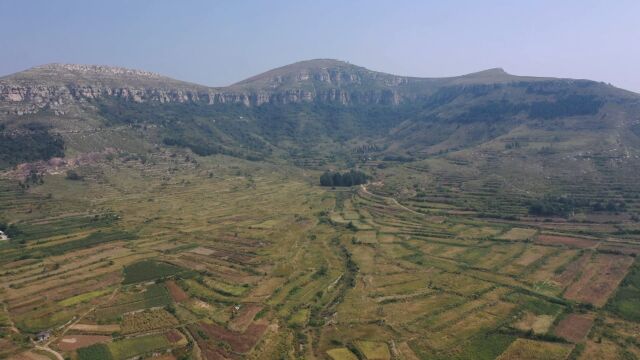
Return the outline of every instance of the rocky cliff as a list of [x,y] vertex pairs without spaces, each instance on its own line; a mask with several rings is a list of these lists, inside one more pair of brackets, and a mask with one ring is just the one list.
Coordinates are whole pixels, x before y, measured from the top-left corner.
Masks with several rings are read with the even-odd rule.
[[90,65],[54,64],[37,67],[15,74],[0,79],[0,113],[22,115],[48,109],[58,114],[63,114],[68,106],[103,97],[113,97],[135,102],[226,104],[239,103],[249,106],[258,106],[264,104],[285,104],[305,102],[316,102],[342,104],[396,104],[431,94],[435,89],[448,84],[462,84],[482,82],[488,79],[492,82],[513,81],[518,78],[496,69],[461,77],[436,79],[405,77],[377,72],[336,60],[310,60],[275,69],[227,87],[209,87],[176,80],[151,72],[114,67]]

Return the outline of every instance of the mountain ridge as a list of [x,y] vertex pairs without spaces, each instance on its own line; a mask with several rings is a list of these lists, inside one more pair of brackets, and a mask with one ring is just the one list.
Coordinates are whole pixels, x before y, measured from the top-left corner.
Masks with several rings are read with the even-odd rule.
[[71,107],[101,98],[115,98],[138,103],[188,103],[214,105],[219,104],[241,104],[245,106],[258,106],[266,104],[284,105],[295,103],[314,103],[348,105],[397,105],[414,102],[440,95],[444,90],[459,87],[505,86],[519,82],[534,83],[544,83],[591,82],[587,80],[518,76],[509,74],[501,68],[494,68],[455,77],[426,78],[395,75],[371,70],[343,61],[331,59],[312,59],[298,62],[270,70],[225,87],[212,87],[178,80],[152,72],[104,65],[46,64],[0,78],[0,113],[19,115],[33,114],[48,109],[55,114],[69,113]]
[[[231,98],[222,101],[241,102],[248,105],[260,105],[266,101],[263,97],[274,95],[274,90],[280,90],[289,95],[276,97],[281,101],[305,101],[316,96],[313,91],[331,90],[338,91],[350,86],[368,86],[376,90],[396,91],[400,97],[405,96],[408,91],[401,89],[411,87],[413,91],[418,86],[423,94],[428,94],[434,87],[491,83],[506,83],[520,81],[584,81],[575,79],[521,76],[509,74],[501,68],[493,68],[458,76],[433,78],[396,75],[372,70],[343,61],[331,59],[314,59],[301,61],[266,71],[228,86],[214,87],[183,81],[152,72],[115,66],[52,63],[38,66],[0,78],[0,100],[19,101],[20,96],[10,96],[10,87],[18,88],[29,85],[33,87],[73,85],[82,86],[94,86],[129,87],[135,90],[146,89],[180,90],[203,95],[211,104],[216,102],[213,95],[234,94]],[[344,97],[349,94],[339,93],[334,96],[324,96],[331,100],[345,102]],[[160,100],[157,96],[151,100]],[[202,96],[191,96],[199,99]]]

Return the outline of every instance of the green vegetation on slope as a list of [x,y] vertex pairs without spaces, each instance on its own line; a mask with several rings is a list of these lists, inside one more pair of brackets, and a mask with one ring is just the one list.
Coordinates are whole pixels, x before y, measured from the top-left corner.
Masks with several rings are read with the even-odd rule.
[[32,123],[14,131],[7,130],[4,125],[0,123],[0,169],[21,163],[42,160],[47,160],[53,157],[64,157],[64,142],[60,136],[55,135],[50,132],[47,126],[36,123]]
[[130,265],[124,268],[124,276],[123,284],[132,284],[141,282],[152,281],[163,278],[180,274],[185,273],[185,270],[171,264],[150,260],[145,260]]

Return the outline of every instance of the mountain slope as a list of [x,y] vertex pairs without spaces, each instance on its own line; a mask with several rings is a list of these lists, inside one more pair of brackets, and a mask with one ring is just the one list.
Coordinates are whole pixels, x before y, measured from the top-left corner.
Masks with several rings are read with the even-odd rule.
[[[488,189],[497,187],[508,194],[518,192],[534,198],[550,193],[574,192],[575,174],[583,174],[597,189],[610,181],[624,183],[614,197],[621,198],[634,189],[630,184],[640,168],[640,96],[602,83],[582,80],[513,76],[499,68],[452,78],[420,78],[399,76],[377,72],[336,60],[321,59],[300,62],[269,71],[224,88],[212,88],[171,79],[148,72],[100,66],[66,65],[46,65],[0,79],[0,118],[3,140],[0,150],[0,166],[8,167],[61,155],[72,156],[116,150],[137,154],[167,149],[187,149],[200,156],[220,154],[279,163],[284,162],[307,167],[385,165],[395,169],[420,169],[422,183],[409,185],[414,188],[439,184],[454,192],[468,187],[483,195],[474,207],[487,206]],[[406,176],[391,190],[402,194],[406,189]],[[380,170],[390,187],[393,182],[393,170]]]

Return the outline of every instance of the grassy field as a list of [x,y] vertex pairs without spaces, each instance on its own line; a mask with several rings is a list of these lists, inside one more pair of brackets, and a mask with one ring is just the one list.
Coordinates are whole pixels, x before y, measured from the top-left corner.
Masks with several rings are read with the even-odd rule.
[[169,347],[170,343],[164,334],[157,335],[150,335],[133,338],[129,338],[122,340],[113,342],[108,344],[108,347],[114,359],[127,359],[165,349]]

